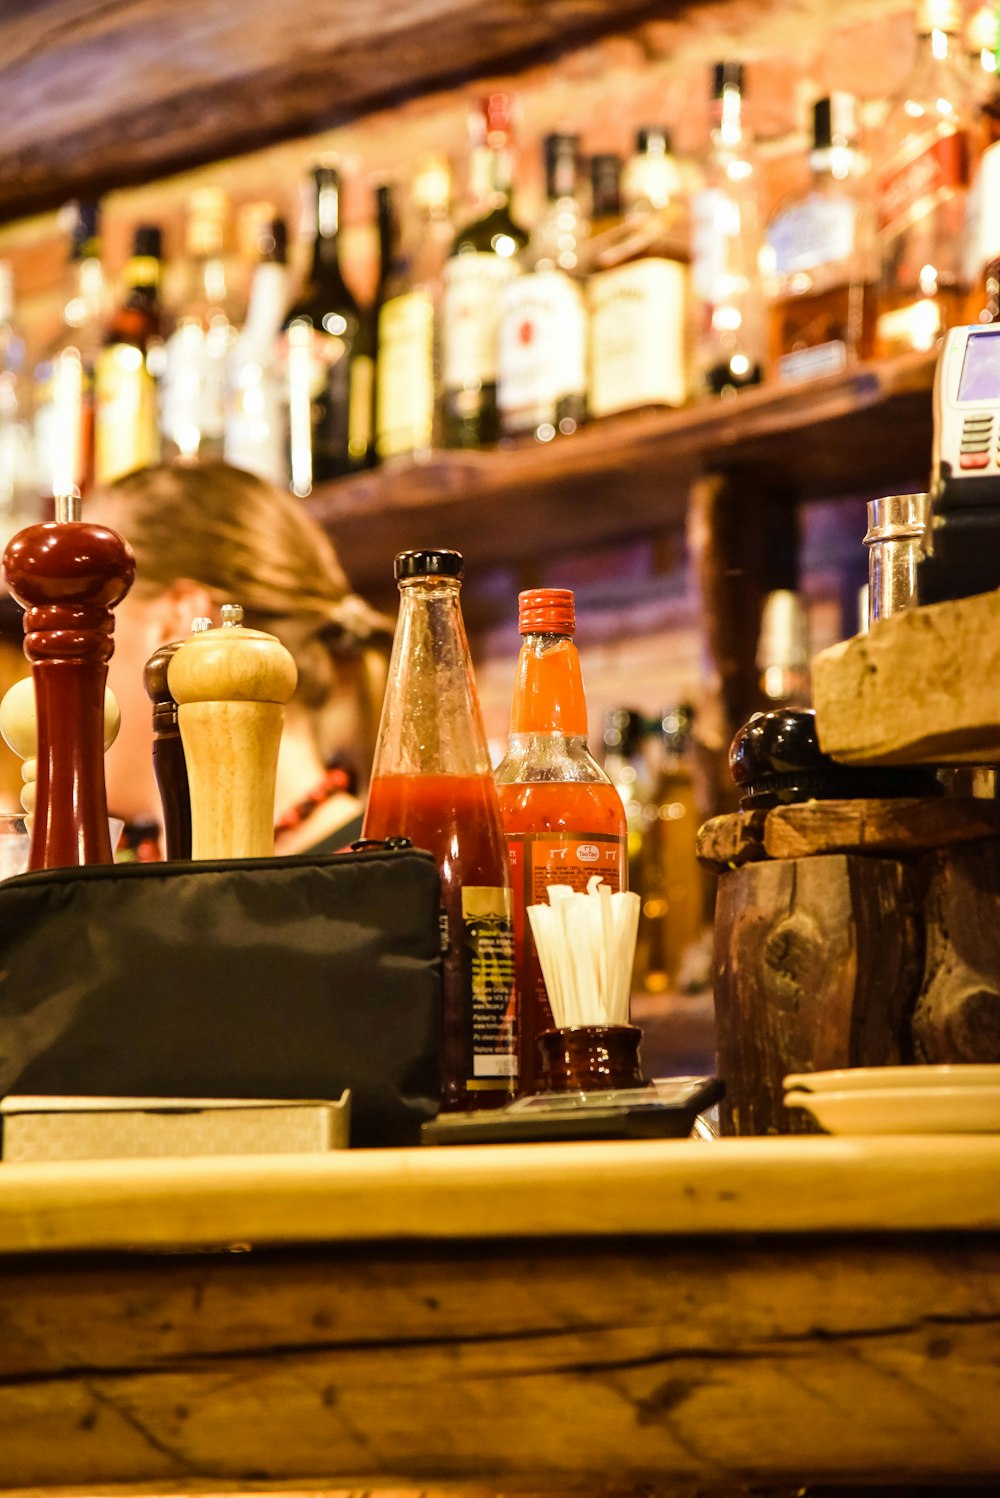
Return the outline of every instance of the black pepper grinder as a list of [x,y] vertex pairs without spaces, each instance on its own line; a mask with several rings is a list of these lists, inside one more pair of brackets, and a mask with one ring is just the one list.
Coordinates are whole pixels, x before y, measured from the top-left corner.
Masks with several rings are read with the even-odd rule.
[[168,686],[168,668],[171,660],[183,641],[173,641],[158,648],[146,663],[143,677],[145,689],[153,704],[153,763],[163,811],[165,855],[168,860],[186,860],[192,858],[191,809],[186,760],[178,722],[178,708]]

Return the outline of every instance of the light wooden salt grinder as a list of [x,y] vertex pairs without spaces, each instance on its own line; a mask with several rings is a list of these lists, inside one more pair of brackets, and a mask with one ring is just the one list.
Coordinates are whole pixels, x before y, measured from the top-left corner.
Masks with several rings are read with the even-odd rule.
[[[22,759],[22,778],[21,805],[26,814],[26,826],[30,836],[37,792],[37,718],[34,682],[32,677],[26,677],[13,684],[0,702],[0,735],[15,755]],[[104,690],[104,730],[103,745],[105,753],[114,742],[120,729],[121,717],[117,701],[109,687]]]
[[153,764],[162,806],[165,851],[167,860],[185,860],[191,858],[191,809],[187,770],[178,720],[178,706],[170,691],[167,677],[170,662],[184,641],[175,641],[159,647],[145,664],[143,677],[145,690],[152,703]]
[[197,860],[271,856],[274,850],[274,801],[277,760],[285,707],[296,686],[297,674],[291,654],[274,636],[242,626],[242,607],[225,604],[221,628],[201,628],[182,644],[170,660],[167,673],[170,692],[178,704],[178,719],[187,767],[191,809],[192,857]]
[[104,698],[108,662],[113,652],[113,609],[127,594],[134,576],[134,556],[123,538],[108,528],[81,522],[78,495],[57,498],[57,520],[27,527],[10,540],[3,555],[3,572],[11,593],[24,607],[25,653],[33,668],[37,713],[38,766],[36,799],[28,869],[66,867],[112,862],[103,760]]

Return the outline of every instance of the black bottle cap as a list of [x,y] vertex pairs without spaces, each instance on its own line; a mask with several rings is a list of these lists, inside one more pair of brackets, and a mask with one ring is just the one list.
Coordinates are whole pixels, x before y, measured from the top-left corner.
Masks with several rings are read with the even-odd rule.
[[133,243],[133,257],[151,257],[157,259],[162,259],[162,232],[159,226],[145,224],[135,227]]
[[568,132],[553,132],[544,137],[543,148],[547,193],[550,198],[570,195],[576,190],[580,156],[580,140],[578,135]]
[[853,96],[842,91],[815,101],[813,108],[813,149],[826,150],[835,144],[849,146],[856,145],[858,134],[857,104]]
[[82,251],[100,237],[100,208],[97,201],[84,201],[76,204],[76,214],[72,234],[72,246],[74,258],[82,258]]
[[662,127],[644,127],[637,130],[636,141],[636,149],[638,154],[645,155],[665,155],[670,154],[672,147],[671,133]]
[[783,709],[754,715],[734,736],[728,759],[734,781],[741,790],[740,806],[743,810],[803,802],[812,799],[863,799],[938,796],[943,790],[932,767],[860,767],[840,765],[820,750],[815,724],[815,712],[810,709]]
[[394,577],[398,580],[430,575],[460,579],[464,576],[464,562],[461,552],[445,549],[420,549],[404,551],[396,555],[394,563]]
[[619,215],[621,211],[621,180],[623,169],[622,157],[615,153],[599,153],[592,156],[590,162],[590,173],[592,197],[592,213],[594,217],[606,217]]
[[619,753],[625,757],[630,757],[638,752],[645,730],[646,722],[642,714],[636,710],[625,708],[613,708],[605,711],[603,741],[607,750]]
[[734,87],[742,91],[744,86],[744,68],[742,63],[729,61],[715,64],[713,70],[712,99],[721,99],[726,87]]
[[261,260],[282,265],[287,263],[288,235],[286,221],[280,216],[268,221],[262,226],[258,241],[258,247]]
[[831,100],[828,96],[816,101],[813,107],[813,145],[816,150],[828,149],[833,144]]
[[311,168],[311,175],[318,186],[330,186],[339,187],[341,182],[341,175],[339,169],[331,162],[318,162]]

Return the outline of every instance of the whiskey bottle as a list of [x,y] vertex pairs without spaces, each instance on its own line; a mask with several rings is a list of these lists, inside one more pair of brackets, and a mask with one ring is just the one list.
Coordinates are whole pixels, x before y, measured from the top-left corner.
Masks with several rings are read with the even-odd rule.
[[580,165],[579,138],[573,134],[553,133],[545,138],[546,209],[520,260],[525,273],[508,282],[501,294],[497,395],[501,432],[505,436],[533,435],[542,443],[575,432],[585,419],[587,314],[582,283],[585,222],[578,195]]
[[273,216],[269,204],[267,215],[257,221],[254,231],[258,261],[251,281],[246,318],[232,350],[227,386],[224,455],[227,462],[277,484],[288,483],[288,474],[280,396],[275,366],[278,340],[288,301],[287,228],[283,218]]
[[957,46],[962,14],[957,0],[920,0],[918,7],[918,55],[912,75],[886,117],[881,169],[877,186],[880,277],[877,306],[876,349],[881,355],[932,349],[946,329],[964,320],[970,283],[967,248],[971,106],[968,77]]
[[314,485],[370,466],[374,452],[371,427],[374,368],[371,326],[346,283],[340,261],[341,176],[333,165],[321,164],[314,169],[316,224],[311,267],[297,301],[285,317],[279,351],[284,370],[283,393],[287,415],[287,437],[292,491],[301,498],[311,494]]
[[472,176],[485,175],[480,213],[456,234],[445,269],[442,306],[443,438],[449,448],[476,448],[495,444],[500,432],[497,405],[497,368],[501,294],[506,283],[521,271],[517,257],[529,238],[512,216],[511,103],[508,94],[497,92],[489,95],[482,106],[483,145],[473,150]]
[[39,360],[34,371],[34,433],[40,495],[65,498],[76,490],[84,497],[94,483],[95,371],[110,311],[110,295],[102,265],[99,210],[97,203],[73,204],[74,218],[62,307],[62,326]]
[[743,110],[744,74],[740,63],[717,63],[713,72],[711,143],[702,186],[692,197],[692,278],[697,320],[696,357],[701,388],[705,393],[728,395],[762,380],[765,343],[763,299],[759,273],[760,235],[757,176],[751,140]]
[[840,371],[873,353],[875,272],[873,222],[865,181],[867,162],[858,149],[856,100],[839,92],[816,102],[813,111],[813,148],[810,154],[811,182],[806,191],[780,206],[767,228],[762,259],[770,303],[771,368],[778,381],[786,384]]
[[160,444],[157,403],[158,383],[164,368],[164,342],[170,323],[161,303],[159,290],[162,271],[162,234],[157,226],[141,225],[135,229],[132,255],[125,268],[125,296],[111,317],[95,370],[95,482],[103,485],[128,472],[159,460]]
[[[687,394],[688,226],[679,173],[666,131],[649,128],[638,131],[636,154],[629,163],[624,186],[625,212],[621,222],[604,228],[590,241],[588,298],[590,314],[588,409],[594,418],[643,407],[683,405]],[[601,226],[613,216],[610,168],[599,204]]]

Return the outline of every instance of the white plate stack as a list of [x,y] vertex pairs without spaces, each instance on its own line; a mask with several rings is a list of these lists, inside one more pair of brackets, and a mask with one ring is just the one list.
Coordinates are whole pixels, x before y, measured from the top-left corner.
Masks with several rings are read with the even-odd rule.
[[1000,1064],[922,1065],[847,1069],[785,1076],[783,1084],[785,1107],[805,1109],[827,1133],[859,1135],[889,1134],[1000,1133]]

